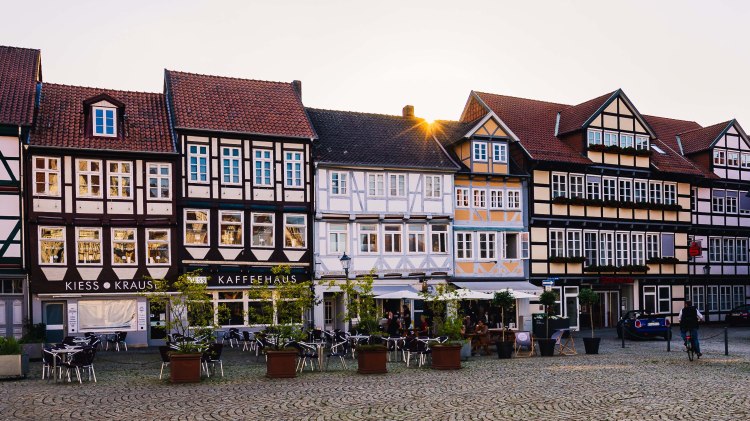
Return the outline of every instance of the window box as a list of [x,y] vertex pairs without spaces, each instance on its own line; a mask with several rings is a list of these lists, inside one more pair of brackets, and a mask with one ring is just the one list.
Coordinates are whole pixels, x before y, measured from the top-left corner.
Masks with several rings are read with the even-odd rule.
[[611,265],[605,265],[603,266],[595,265],[584,267],[584,272],[647,272],[649,269],[649,267],[645,265],[625,265],[620,267]]
[[651,156],[652,153],[650,149],[637,149],[633,147],[625,147],[625,148],[615,145],[607,146],[599,144],[594,145],[590,145],[588,148],[589,151],[609,153],[624,155],[637,156]]
[[652,257],[647,260],[647,264],[675,264],[680,263],[680,260],[674,257]]
[[676,204],[670,204],[643,202],[591,199],[577,197],[575,198],[570,198],[563,196],[558,196],[552,200],[552,204],[564,204],[584,206],[598,206],[618,208],[631,209],[661,210],[664,211],[679,211],[683,210],[683,206]]
[[586,258],[582,256],[564,257],[566,256],[552,256],[547,260],[551,263],[570,263],[579,264],[585,262]]

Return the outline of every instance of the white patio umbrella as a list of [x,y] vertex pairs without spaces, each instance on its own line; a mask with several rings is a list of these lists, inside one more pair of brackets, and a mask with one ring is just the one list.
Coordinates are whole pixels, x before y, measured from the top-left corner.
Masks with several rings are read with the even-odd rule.
[[461,288],[463,289],[458,289],[451,293],[446,293],[434,298],[441,300],[450,300],[454,299],[463,300],[490,300],[493,298],[493,294],[477,291]]
[[395,291],[387,293],[382,294],[374,297],[376,299],[424,299],[418,293],[412,290],[398,290],[400,291]]
[[520,291],[515,291],[512,289],[502,289],[497,292],[502,291],[508,291],[513,295],[514,299],[527,299],[536,298],[537,296],[532,294]]

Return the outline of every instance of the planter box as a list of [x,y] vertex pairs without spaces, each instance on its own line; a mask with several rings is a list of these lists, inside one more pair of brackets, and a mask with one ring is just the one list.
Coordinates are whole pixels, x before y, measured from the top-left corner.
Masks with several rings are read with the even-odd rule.
[[200,382],[201,376],[201,353],[191,354],[184,354],[170,353],[170,378],[172,383],[195,383]]
[[29,368],[29,355],[14,354],[16,355],[0,355],[0,376],[5,377],[24,377],[28,374]]
[[297,350],[280,350],[276,351],[267,351],[267,370],[266,377],[271,378],[294,378],[297,374],[296,368],[297,364]]
[[387,349],[383,346],[382,349],[363,349],[357,351],[358,357],[358,373],[363,374],[378,374],[387,373]]
[[[544,318],[537,318],[535,317],[533,321],[533,333],[536,338],[544,338],[548,337],[546,329],[546,323]],[[558,318],[556,319],[549,319],[549,335],[552,335],[556,329],[570,329],[570,318]]]
[[23,350],[23,354],[27,354],[32,362],[33,361],[42,360],[42,355],[43,343],[23,343],[22,346]]
[[540,356],[545,357],[554,356],[555,345],[556,341],[553,339],[536,339],[537,346],[540,352]]
[[506,359],[511,358],[513,353],[514,347],[514,341],[497,341],[496,344],[498,356],[499,359]]
[[439,370],[456,370],[461,368],[461,351],[462,345],[434,345],[431,347],[432,355],[432,368]]
[[584,345],[586,354],[598,354],[601,338],[595,337],[596,338],[584,337],[583,340]]

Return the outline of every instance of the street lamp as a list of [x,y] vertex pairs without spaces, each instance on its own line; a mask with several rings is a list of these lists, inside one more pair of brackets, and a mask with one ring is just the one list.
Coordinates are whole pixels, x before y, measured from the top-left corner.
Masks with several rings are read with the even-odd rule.
[[710,266],[708,263],[702,267],[704,275],[708,275],[710,272]]
[[[345,282],[348,286],[349,278],[349,270],[351,266],[351,258],[344,253],[340,259],[341,264],[343,269],[345,273]],[[353,327],[349,311],[350,311],[349,307],[351,304],[351,297],[347,295],[346,299],[347,311],[346,309],[349,320],[349,324],[348,329],[351,333]]]

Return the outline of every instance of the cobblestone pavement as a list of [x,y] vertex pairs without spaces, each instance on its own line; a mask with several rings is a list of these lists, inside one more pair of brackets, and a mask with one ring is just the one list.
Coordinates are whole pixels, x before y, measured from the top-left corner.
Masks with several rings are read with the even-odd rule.
[[406,368],[403,363],[390,363],[388,375],[359,376],[352,366],[346,372],[331,360],[331,370],[324,372],[306,372],[294,379],[269,380],[264,377],[266,366],[245,352],[230,348],[224,355],[225,377],[206,379],[195,385],[173,385],[158,379],[160,360],[156,349],[98,353],[96,364],[98,383],[53,384],[40,379],[40,363],[32,363],[33,372],[27,380],[0,382],[0,419],[68,419],[189,420],[196,419],[339,420],[362,419],[399,420],[405,419],[468,420],[524,419],[533,420],[638,420],[655,419],[748,420],[750,414],[750,328],[730,330],[730,356],[723,356],[722,329],[702,329],[704,357],[691,364],[675,339],[672,353],[666,353],[666,342],[659,340],[628,342],[623,350],[611,330],[602,332],[601,355],[589,356],[583,354],[582,333],[576,335],[580,355],[499,360],[495,357],[474,357],[459,371],[440,372],[425,368]]

